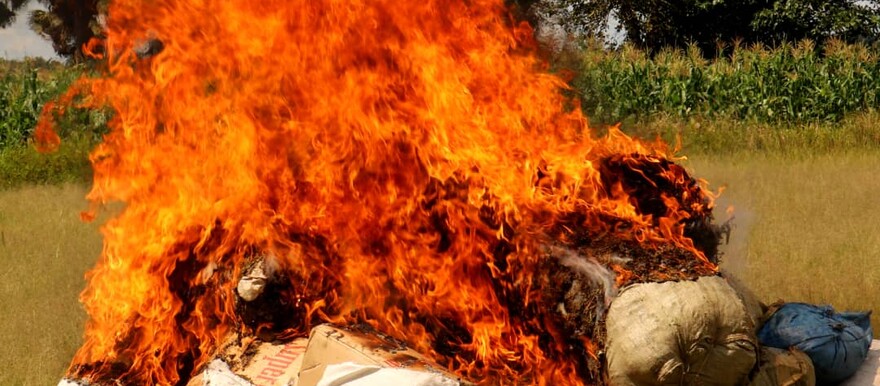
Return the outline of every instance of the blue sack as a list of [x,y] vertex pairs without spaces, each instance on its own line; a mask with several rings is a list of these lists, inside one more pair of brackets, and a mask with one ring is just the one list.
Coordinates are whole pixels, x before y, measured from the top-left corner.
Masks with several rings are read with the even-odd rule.
[[763,345],[784,349],[795,347],[808,355],[814,363],[817,384],[836,384],[853,375],[865,359],[873,338],[873,334],[870,319],[871,312],[852,312],[836,313],[831,306],[818,306],[801,303],[787,303],[778,309],[767,321],[758,333],[759,340]]

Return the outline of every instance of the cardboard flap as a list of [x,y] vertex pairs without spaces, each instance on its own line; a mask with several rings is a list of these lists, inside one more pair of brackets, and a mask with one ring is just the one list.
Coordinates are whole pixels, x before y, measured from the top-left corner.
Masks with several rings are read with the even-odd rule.
[[[305,337],[282,343],[261,343],[255,347],[247,345],[246,349],[238,347],[231,349],[227,346],[227,351],[220,355],[218,359],[214,359],[204,370],[189,381],[186,386],[206,386],[210,385],[231,386],[286,386],[295,384],[301,367],[308,340]],[[248,354],[242,354],[241,350],[245,350]]]
[[299,377],[298,386],[317,386],[323,376],[328,365],[347,363],[359,365],[370,365],[388,368],[404,368],[414,371],[435,374],[453,381],[455,385],[459,384],[458,377],[441,368],[422,355],[409,348],[402,342],[367,329],[342,328],[326,324],[312,329]]

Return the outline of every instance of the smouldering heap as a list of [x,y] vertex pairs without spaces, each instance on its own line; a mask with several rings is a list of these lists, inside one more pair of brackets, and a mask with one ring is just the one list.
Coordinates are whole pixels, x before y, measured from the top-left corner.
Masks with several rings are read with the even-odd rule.
[[[560,245],[588,260],[585,248],[608,238],[646,250],[677,249],[691,274],[711,274],[715,267],[687,233],[712,219],[707,194],[679,167],[670,162],[663,144],[643,144],[612,129],[604,138],[593,138],[581,113],[561,93],[565,82],[546,72],[534,53],[530,27],[515,22],[501,0],[372,0],[246,1],[118,0],[110,2],[103,50],[105,69],[102,76],[80,79],[74,90],[88,107],[110,106],[115,112],[110,132],[91,155],[96,177],[89,199],[98,204],[123,201],[126,209],[104,226],[104,249],[82,298],[89,315],[84,344],[73,360],[70,375],[95,380],[118,379],[130,384],[173,384],[188,377],[209,359],[229,332],[263,329],[301,336],[319,322],[365,322],[390,335],[406,339],[411,346],[470,379],[492,384],[513,380],[537,384],[582,384],[589,381],[582,358],[595,349],[587,335],[573,338],[555,328],[539,305],[546,295],[536,274]],[[236,312],[235,279],[255,256],[268,256],[277,274],[290,280],[282,293],[287,315],[261,324],[245,323]],[[151,58],[138,58],[132,50],[151,37],[162,41],[165,49]],[[613,265],[620,284],[639,276],[639,261]],[[50,122],[44,119],[38,136],[51,139]],[[671,262],[669,276],[681,271]]]

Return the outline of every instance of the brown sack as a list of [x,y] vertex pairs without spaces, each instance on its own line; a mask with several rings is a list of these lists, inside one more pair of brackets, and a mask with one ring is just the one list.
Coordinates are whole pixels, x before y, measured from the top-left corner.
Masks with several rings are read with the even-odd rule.
[[720,385],[731,386],[747,384],[749,375],[757,364],[758,348],[753,317],[749,314],[736,292],[722,277],[703,277],[695,281],[636,284],[625,289],[612,302],[607,317],[607,343],[606,347],[608,374],[610,385]]
[[759,370],[755,375],[749,386],[815,386],[816,382],[813,365],[810,358],[804,353],[795,349],[787,350],[768,347],[761,348],[761,358]]

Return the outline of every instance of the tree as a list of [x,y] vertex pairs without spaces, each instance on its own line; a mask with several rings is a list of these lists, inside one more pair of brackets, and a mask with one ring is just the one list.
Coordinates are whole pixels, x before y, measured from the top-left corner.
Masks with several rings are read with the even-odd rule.
[[98,19],[100,2],[96,0],[39,0],[39,2],[46,6],[47,10],[33,10],[30,16],[29,24],[32,29],[46,39],[52,42],[54,50],[61,56],[79,62],[86,60],[82,47],[92,39],[101,35],[102,28]]
[[28,0],[0,0],[0,28],[4,28],[10,26],[15,20],[16,16],[21,9],[28,3]]
[[833,38],[849,42],[875,42],[880,34],[880,5],[877,1],[839,0],[834,1],[824,0],[777,0],[770,6],[758,12],[751,25],[761,41],[797,40],[808,39],[820,42]]
[[[548,20],[563,24],[566,32],[606,38],[609,32],[625,33],[626,41],[653,52],[667,46],[680,47],[695,43],[705,52],[714,54],[717,41],[730,41],[736,39],[751,39],[752,32],[747,26],[766,0],[588,0],[540,0],[516,2],[529,3],[530,9],[528,14],[537,15],[530,20],[539,23]],[[612,30],[611,24],[617,24],[617,31]]]
[[515,13],[522,15],[535,26],[547,21],[559,23],[562,28],[571,33],[601,34],[608,15],[611,13],[610,2],[606,1],[553,0],[512,0],[507,2],[513,5]]
[[[47,10],[40,9],[31,11],[28,21],[31,29],[53,44],[53,48],[60,56],[65,57],[77,62],[86,59],[81,48],[93,38],[101,35],[102,28],[99,22],[102,7],[106,6],[106,0],[38,0]],[[5,28],[12,24],[19,13],[29,4],[31,0],[0,0],[0,28]]]
[[719,42],[728,42],[736,40],[750,41],[754,40],[753,31],[748,27],[756,12],[761,9],[763,0],[738,0],[734,1],[712,0],[665,0],[631,1],[617,1],[616,16],[620,21],[621,27],[625,29],[628,41],[651,52],[655,52],[664,47],[683,47],[691,43],[695,44],[706,54],[715,55]]
[[807,38],[820,42],[832,36],[848,42],[874,40],[880,32],[880,7],[876,1],[854,0],[525,0],[512,1],[521,7],[528,7],[527,15],[545,16],[530,18],[535,22],[546,20],[565,24],[566,31],[579,31],[587,35],[601,36],[609,31],[609,20],[616,20],[620,32],[624,33],[628,42],[652,52],[668,46],[680,48],[695,43],[706,55],[713,56],[720,44],[735,41],[746,43],[762,42],[768,45]]

